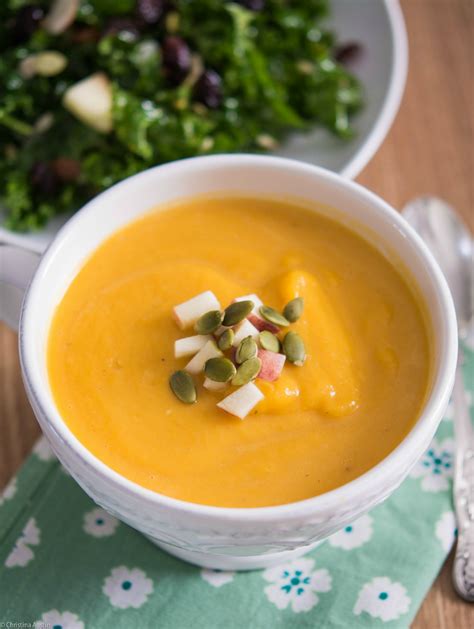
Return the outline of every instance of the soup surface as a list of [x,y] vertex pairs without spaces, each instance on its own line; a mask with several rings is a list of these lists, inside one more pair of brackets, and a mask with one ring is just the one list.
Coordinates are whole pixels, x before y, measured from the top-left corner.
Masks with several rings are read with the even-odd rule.
[[[376,249],[344,226],[307,209],[271,200],[232,198],[197,199],[151,213],[114,234],[95,251],[72,282],[57,309],[49,334],[48,365],[51,388],[61,415],[74,434],[96,456],[119,473],[145,487],[186,501],[228,507],[253,507],[283,504],[318,495],[352,480],[379,462],[399,444],[416,421],[426,394],[429,372],[429,343],[419,304],[401,275]],[[255,293],[266,303],[280,309],[295,296],[305,297],[304,315],[292,326],[304,339],[308,356],[302,368],[287,364],[277,382],[255,381],[265,397],[243,422],[215,406],[228,393],[206,391],[198,377],[198,403],[186,406],[175,398],[167,384],[171,372],[183,368],[190,358],[174,359],[174,340],[196,333],[191,330],[180,331],[172,317],[172,307],[206,290],[213,291],[224,308],[237,296]]]

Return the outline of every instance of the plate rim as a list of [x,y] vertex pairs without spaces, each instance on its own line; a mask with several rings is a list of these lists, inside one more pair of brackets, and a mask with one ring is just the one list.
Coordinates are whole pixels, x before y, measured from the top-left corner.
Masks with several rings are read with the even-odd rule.
[[388,134],[400,107],[405,89],[408,71],[409,50],[406,26],[399,0],[383,0],[389,21],[393,53],[389,85],[384,98],[383,104],[373,125],[364,142],[359,149],[340,171],[341,175],[350,179],[355,179],[370,161],[382,144]]
[[[405,88],[408,71],[409,47],[406,26],[399,0],[382,0],[385,8],[390,29],[392,48],[393,53],[389,83],[382,106],[375,121],[361,146],[343,167],[336,172],[344,177],[354,180],[371,160],[384,141],[394,121],[401,104]],[[0,245],[8,244],[41,254],[47,249],[48,245],[55,237],[56,229],[51,239],[46,242],[37,241],[32,235],[43,232],[34,232],[18,233],[10,230],[0,223]]]

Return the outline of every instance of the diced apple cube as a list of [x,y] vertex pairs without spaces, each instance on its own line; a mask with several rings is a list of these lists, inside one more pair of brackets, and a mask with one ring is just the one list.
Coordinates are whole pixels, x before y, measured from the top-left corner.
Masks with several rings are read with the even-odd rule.
[[206,343],[185,367],[185,370],[192,374],[197,374],[203,371],[206,361],[212,358],[218,357],[223,355],[221,351],[217,346],[214,340],[210,340],[206,342]]
[[255,314],[250,313],[247,318],[257,330],[262,331],[266,330],[276,334],[280,331],[279,327],[272,323],[267,321],[261,317]]
[[286,358],[286,356],[282,354],[262,349],[258,349],[258,358],[260,358],[262,365],[261,369],[257,377],[263,380],[271,382],[276,380],[280,377]]
[[88,126],[93,128],[102,133],[107,133],[111,131],[113,126],[112,115],[112,89],[111,84],[107,76],[103,72],[98,72],[74,84],[65,91],[63,98],[63,106],[71,113]]
[[227,412],[242,419],[244,419],[250,412],[264,397],[262,393],[255,384],[251,382],[242,386],[219,402],[217,406]]
[[203,384],[204,388],[205,388],[210,391],[221,391],[226,388],[228,387],[228,383],[214,381],[206,377]]
[[249,294],[249,295],[242,296],[234,299],[234,302],[245,301],[251,301],[254,303],[254,307],[251,312],[252,313],[256,315],[258,315],[260,307],[264,305],[262,301],[257,295],[253,294]]
[[250,336],[256,340],[260,332],[252,324],[248,319],[244,319],[244,320],[234,327],[235,336],[234,337],[233,346],[237,347],[243,339]]
[[212,337],[209,335],[196,335],[176,340],[174,346],[174,357],[179,358],[195,354],[201,350],[208,341],[212,340]]
[[184,329],[191,326],[204,314],[212,310],[220,310],[221,308],[219,302],[212,291],[206,291],[178,305],[173,308],[173,315],[180,328]]

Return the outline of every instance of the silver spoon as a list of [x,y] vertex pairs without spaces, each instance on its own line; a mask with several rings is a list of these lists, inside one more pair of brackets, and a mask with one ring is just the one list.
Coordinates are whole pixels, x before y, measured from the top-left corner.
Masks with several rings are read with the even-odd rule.
[[[468,229],[454,211],[444,202],[438,198],[426,196],[415,199],[407,204],[403,210],[403,215],[426,243],[443,271],[451,291],[456,309],[460,339],[465,339],[473,333],[473,299],[474,295],[473,276],[474,268],[473,264],[474,246]],[[455,434],[456,444],[454,482],[453,495],[457,520],[458,534],[457,546],[452,575],[454,588],[465,601],[474,602],[474,435],[465,393],[462,371],[463,355],[460,349],[453,393]]]

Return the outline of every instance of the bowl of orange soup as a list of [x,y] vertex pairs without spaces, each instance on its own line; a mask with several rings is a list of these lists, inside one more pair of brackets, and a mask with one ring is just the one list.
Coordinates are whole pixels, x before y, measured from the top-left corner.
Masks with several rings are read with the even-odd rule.
[[37,418],[56,455],[86,492],[100,505],[175,556],[214,569],[249,569],[267,566],[304,553],[391,494],[429,444],[449,399],[456,360],[457,339],[453,303],[438,267],[419,238],[393,209],[367,190],[323,169],[279,158],[231,155],[190,159],[155,168],[121,182],[89,203],[63,227],[39,264],[24,301],[20,326],[20,351],[25,384]]

